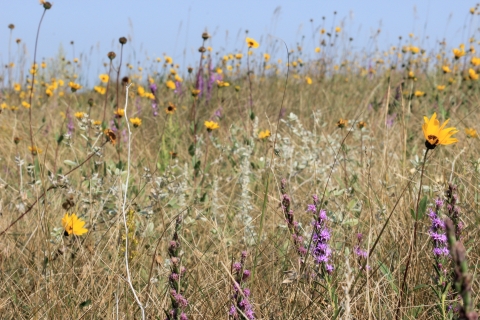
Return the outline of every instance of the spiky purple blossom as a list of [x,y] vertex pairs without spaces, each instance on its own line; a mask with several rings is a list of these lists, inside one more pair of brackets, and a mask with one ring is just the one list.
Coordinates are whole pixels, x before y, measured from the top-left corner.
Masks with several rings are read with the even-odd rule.
[[431,222],[431,226],[429,230],[429,234],[432,240],[433,244],[433,253],[436,258],[442,256],[449,256],[449,251],[447,247],[447,237],[445,231],[445,224],[443,220],[439,218],[436,212],[430,208],[428,215]]
[[294,218],[294,213],[291,208],[291,200],[286,191],[286,180],[282,179],[281,183],[282,201],[281,205],[284,213],[285,219],[286,217],[287,226],[292,236],[293,242],[298,254],[303,262],[303,257],[306,255],[307,249],[305,248],[303,235],[302,237],[300,227],[298,223]]
[[328,243],[331,237],[330,231],[327,225],[328,219],[327,215],[325,210],[319,208],[319,202],[318,198],[315,194],[313,197],[314,202],[313,206],[315,207],[314,216],[312,236],[312,244],[311,253],[313,257],[316,264],[323,266],[328,273],[333,273],[334,267],[330,260],[332,253],[332,251]]
[[182,217],[180,214],[177,218],[175,226],[175,231],[171,241],[169,242],[168,251],[171,263],[170,264],[170,268],[171,272],[169,276],[170,295],[171,305],[171,309],[167,314],[167,320],[186,320],[188,319],[187,315],[182,311],[189,305],[187,300],[183,295],[183,291],[181,285],[185,288],[185,281],[186,268],[181,266],[181,254],[180,256],[181,245],[178,234],[181,228],[182,222]]
[[457,186],[449,183],[449,186],[445,193],[446,199],[447,216],[451,219],[454,225],[455,229],[455,235],[457,241],[461,240],[461,234],[464,227],[463,223],[460,218],[460,208],[456,205],[458,201]]
[[367,250],[362,249],[363,234],[359,233],[357,235],[357,244],[354,248],[354,252],[357,257],[358,264],[362,269],[365,264],[365,266],[365,270],[369,270],[371,266],[367,265],[366,266],[366,261],[368,257],[369,254]]
[[249,299],[251,295],[250,290],[246,286],[246,281],[250,276],[250,271],[245,268],[245,263],[247,255],[247,251],[242,251],[240,262],[235,262],[232,266],[232,270],[235,276],[235,279],[233,285],[233,294],[232,298],[233,302],[229,310],[230,319],[241,320],[254,320],[255,318],[253,307]]

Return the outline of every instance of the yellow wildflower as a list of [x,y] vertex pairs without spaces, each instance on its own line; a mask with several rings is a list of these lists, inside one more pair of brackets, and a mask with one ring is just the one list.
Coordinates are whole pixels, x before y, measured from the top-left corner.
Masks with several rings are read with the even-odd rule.
[[169,104],[167,108],[165,108],[165,110],[166,114],[170,114],[170,115],[174,114],[176,110],[176,106],[173,103],[169,102]]
[[258,135],[258,138],[262,140],[265,139],[266,139],[271,136],[271,134],[270,130],[266,129],[268,130],[261,131]]
[[138,117],[134,118],[130,118],[129,120],[133,125],[136,128],[140,126],[141,126],[142,122],[143,121],[139,118]]
[[176,87],[175,83],[171,80],[168,80],[166,83],[167,88],[172,89],[170,90],[174,90]]
[[42,149],[38,148],[35,146],[29,146],[28,148],[32,155],[36,156],[37,155],[42,153]]
[[27,102],[25,101],[21,101],[23,102],[21,103],[23,107],[24,107],[28,109],[32,106]]
[[452,144],[458,142],[458,139],[450,137],[459,131],[454,127],[450,127],[445,129],[446,124],[448,123],[449,119],[447,119],[441,126],[437,118],[436,120],[436,113],[434,113],[430,119],[424,116],[424,123],[422,126],[424,136],[426,140],[425,144],[428,149],[434,149],[438,145],[447,145]]
[[217,86],[220,87],[218,88],[227,87],[231,85],[227,82],[219,80],[215,81],[217,82]]
[[204,124],[207,129],[208,132],[210,132],[219,128],[219,127],[218,123],[217,123],[213,121],[205,121]]
[[70,81],[69,84],[70,87],[72,92],[74,92],[82,88],[82,86],[80,84]]
[[479,76],[474,69],[470,68],[468,72],[469,74],[469,78],[472,80],[478,80]]
[[62,219],[62,225],[65,230],[65,235],[68,235],[67,236],[72,234],[80,236],[88,232],[88,229],[84,228],[85,222],[77,217],[74,213],[70,216],[67,212]]
[[106,92],[106,88],[101,86],[94,86],[94,90],[98,93],[102,95],[104,95]]
[[114,113],[116,117],[120,118],[124,116],[125,115],[125,111],[124,109],[120,109],[120,108],[116,110],[115,109]]
[[414,93],[414,96],[417,97],[421,97],[425,96],[425,92],[418,90],[417,89]]
[[84,112],[77,112],[74,114],[75,118],[76,118],[80,120],[81,119],[86,115]]
[[99,78],[101,81],[101,82],[106,83],[109,81],[109,75],[107,74],[101,74],[100,73]]
[[471,128],[465,128],[465,132],[468,138],[477,138],[478,136],[477,131],[475,129]]
[[247,44],[249,48],[257,48],[259,47],[259,43],[257,42],[252,38],[247,37],[246,40]]
[[21,90],[21,85],[18,83],[14,83],[13,87],[16,92],[17,90],[17,92]]
[[348,120],[344,119],[341,118],[336,124],[338,126],[336,127],[343,128],[348,124]]

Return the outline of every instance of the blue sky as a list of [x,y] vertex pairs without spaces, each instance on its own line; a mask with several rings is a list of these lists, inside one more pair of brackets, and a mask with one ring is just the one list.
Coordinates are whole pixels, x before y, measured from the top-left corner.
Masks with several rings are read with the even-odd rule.
[[[210,44],[214,50],[224,50],[231,52],[244,49],[245,30],[249,30],[249,35],[261,43],[260,52],[268,51],[275,40],[284,40],[292,49],[303,39],[304,51],[312,54],[320,36],[318,31],[323,22],[328,32],[333,26],[341,25],[343,40],[354,37],[351,48],[358,51],[365,50],[373,51],[377,47],[384,49],[391,45],[398,45],[398,36],[407,37],[410,32],[415,34],[414,43],[426,49],[434,47],[439,40],[445,39],[452,48],[467,40],[478,27],[478,14],[472,19],[468,9],[475,6],[475,1],[457,0],[410,0],[394,1],[390,0],[298,1],[243,0],[239,1],[183,1],[137,0],[133,1],[117,0],[53,0],[53,8],[47,12],[42,25],[38,50],[38,60],[55,56],[62,44],[69,60],[74,56],[70,40],[75,42],[75,56],[86,55],[90,63],[89,72],[96,74],[103,70],[102,64],[107,61],[106,54],[109,50],[119,52],[118,37],[125,36],[131,40],[125,48],[126,59],[136,66],[138,61],[145,63],[145,57],[162,57],[164,53],[171,56],[182,66],[193,65],[198,56],[197,50],[201,43],[200,35],[206,28],[213,37]],[[37,25],[43,10],[36,0],[14,0],[2,5],[0,19],[4,24],[0,29],[0,61],[4,66],[8,61],[9,22],[14,24],[13,39],[20,38],[27,48],[29,60],[33,60],[33,49]],[[374,42],[371,37],[378,29],[382,30]],[[12,54],[15,54],[16,44],[12,44]]]

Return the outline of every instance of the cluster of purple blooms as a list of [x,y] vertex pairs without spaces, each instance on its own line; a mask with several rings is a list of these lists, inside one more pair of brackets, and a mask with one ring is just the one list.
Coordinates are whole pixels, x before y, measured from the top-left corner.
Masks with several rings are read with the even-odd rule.
[[330,231],[327,225],[328,218],[325,210],[319,208],[319,200],[317,195],[314,195],[313,198],[314,204],[308,206],[307,211],[313,213],[315,218],[313,222],[312,246],[311,253],[314,259],[315,263],[319,265],[324,267],[329,274],[333,272],[334,268],[333,264],[331,264],[330,260],[332,253],[332,251],[328,243],[331,237]]
[[291,200],[286,191],[286,180],[282,179],[281,183],[282,201],[281,205],[285,216],[288,228],[292,236],[294,245],[301,259],[305,257],[307,250],[304,245],[304,239],[301,234],[301,230],[298,221],[294,221],[294,213],[291,207]]
[[230,319],[253,320],[255,319],[255,315],[253,310],[253,306],[250,302],[251,291],[244,285],[250,276],[251,272],[245,268],[245,263],[247,255],[248,255],[246,251],[242,251],[240,262],[233,263],[232,268],[235,275],[235,279],[233,285],[233,302],[231,306],[229,311]]
[[[364,265],[363,263],[367,260],[369,254],[367,250],[362,249],[361,245],[363,240],[363,236],[362,233],[358,233],[357,236],[357,244],[354,248],[354,252],[358,259],[358,263],[361,269]],[[369,265],[365,265],[366,270],[370,270],[370,266]]]
[[457,241],[461,240],[461,234],[464,227],[463,223],[460,219],[460,213],[459,208],[460,207],[456,206],[458,199],[458,195],[456,194],[457,188],[454,184],[449,184],[449,186],[445,193],[446,199],[446,204],[447,214],[453,222],[455,229],[455,236]]
[[178,234],[180,230],[182,222],[182,216],[180,215],[176,219],[175,231],[172,239],[169,244],[168,252],[171,262],[170,268],[171,272],[169,278],[171,304],[172,308],[168,311],[166,320],[188,320],[187,316],[183,311],[188,305],[188,301],[182,294],[181,284],[185,287],[185,282],[186,267],[181,266],[180,247],[180,243]]
[[443,220],[437,216],[440,209],[443,205],[443,200],[439,199],[435,199],[435,210],[430,208],[428,215],[431,222],[431,226],[429,230],[429,234],[432,240],[433,244],[433,253],[436,258],[443,256],[448,256],[449,254],[447,239],[445,224]]

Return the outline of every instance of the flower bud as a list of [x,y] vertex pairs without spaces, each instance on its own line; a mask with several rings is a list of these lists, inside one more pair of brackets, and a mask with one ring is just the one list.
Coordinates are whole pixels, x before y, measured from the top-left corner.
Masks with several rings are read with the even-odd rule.
[[197,50],[202,53],[206,52],[206,48],[203,46],[202,46]]
[[119,40],[120,44],[124,45],[125,44],[127,43],[127,39],[124,37],[120,37]]
[[113,51],[110,51],[107,55],[110,60],[111,60],[115,59],[116,55]]
[[47,10],[51,9],[52,5],[50,2],[43,2],[43,6],[45,10]]
[[13,24],[9,24],[8,27],[9,29],[13,30],[15,27],[15,25]]
[[202,35],[202,39],[204,40],[206,40],[211,37],[210,36],[208,33],[209,32],[203,32]]

